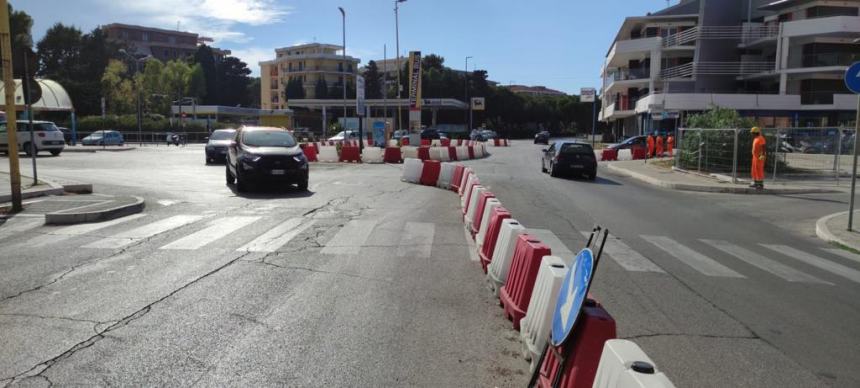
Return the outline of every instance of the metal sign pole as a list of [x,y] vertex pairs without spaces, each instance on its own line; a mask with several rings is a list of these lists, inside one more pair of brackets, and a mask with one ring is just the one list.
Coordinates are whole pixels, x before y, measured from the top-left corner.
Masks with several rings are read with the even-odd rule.
[[858,104],[855,122],[854,150],[852,168],[851,186],[849,206],[849,216],[847,230],[852,232],[853,228],[853,220],[855,199],[855,195],[857,175],[858,147],[860,144],[857,139],[858,135],[858,129],[860,129],[860,95],[858,95]]
[[6,0],[0,0],[0,51],[2,58],[2,72],[4,85],[5,103],[5,109],[7,120],[8,157],[10,169],[10,181],[12,200],[12,212],[18,212],[23,210],[19,166],[16,120],[15,93],[16,86],[13,78],[11,41],[8,8]]

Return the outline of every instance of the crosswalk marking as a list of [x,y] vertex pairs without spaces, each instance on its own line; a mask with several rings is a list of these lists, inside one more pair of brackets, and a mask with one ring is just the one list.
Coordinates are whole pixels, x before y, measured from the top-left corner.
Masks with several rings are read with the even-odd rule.
[[552,255],[559,257],[567,264],[570,265],[573,260],[575,255],[551,230],[545,229],[537,229],[529,228],[527,233],[535,237],[550,248]]
[[326,245],[320,252],[324,254],[338,254],[342,255],[353,254],[357,254],[360,247],[366,242],[373,230],[377,222],[368,220],[353,220],[346,224]]
[[[605,252],[618,264],[627,271],[640,272],[646,272],[665,273],[665,271],[648,259],[634,250],[621,240],[615,236],[610,235],[604,248]],[[582,235],[588,238],[592,232],[583,231]]]
[[237,216],[235,217],[225,217],[212,221],[208,227],[161,247],[160,249],[171,250],[192,250],[200,248],[213,242],[260,219],[262,217],[247,217]]
[[799,250],[785,245],[765,244],[760,244],[764,247],[780,253],[798,260],[821,269],[846,278],[855,282],[860,283],[860,271],[844,266]]
[[652,244],[689,266],[707,276],[737,278],[744,278],[744,276],[733,270],[708,257],[665,236],[651,236],[641,235],[642,238]]
[[835,248],[823,248],[821,249],[827,252],[855,262],[860,263],[860,255],[855,254],[847,251],[843,249]]
[[401,235],[396,254],[400,257],[430,258],[432,249],[432,245],[435,233],[435,224],[431,223],[413,222],[407,222]]
[[816,277],[807,274],[768,258],[762,255],[747,249],[725,241],[701,239],[703,242],[713,247],[737,258],[742,261],[790,282],[798,282],[815,283],[832,285],[832,283],[824,281]]
[[40,217],[19,217],[8,218],[0,227],[0,239],[4,239],[18,233],[25,232],[38,227],[44,224],[44,218]]
[[93,223],[89,223],[66,226],[49,231],[48,234],[39,235],[29,240],[24,244],[31,247],[40,247],[66,240],[72,237],[86,234],[144,217],[147,214],[139,213],[108,221]]
[[303,218],[291,218],[276,226],[267,232],[241,247],[236,251],[247,252],[262,252],[266,253],[275,252],[305,230],[312,226],[316,222],[313,220],[306,220]]
[[142,239],[148,238],[183,226],[197,221],[203,218],[203,216],[191,215],[179,215],[164,219],[127,231],[99,240],[83,246],[85,248],[115,249],[124,247]]

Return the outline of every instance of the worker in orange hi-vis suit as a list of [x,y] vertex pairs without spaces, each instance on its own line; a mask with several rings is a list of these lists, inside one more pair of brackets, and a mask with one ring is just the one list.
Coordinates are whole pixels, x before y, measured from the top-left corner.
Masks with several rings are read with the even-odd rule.
[[656,138],[656,155],[657,157],[661,157],[663,156],[664,148],[664,139],[662,133],[658,133],[657,137]]
[[647,151],[647,158],[649,158],[653,157],[654,152],[655,148],[655,141],[652,133],[649,133],[646,139]]
[[673,157],[673,152],[675,140],[673,135],[669,134],[667,138],[667,149],[669,157]]
[[749,187],[754,187],[758,190],[763,190],[764,185],[766,154],[766,141],[759,127],[753,127],[750,132],[754,137],[752,148],[752,159],[751,174],[753,182]]

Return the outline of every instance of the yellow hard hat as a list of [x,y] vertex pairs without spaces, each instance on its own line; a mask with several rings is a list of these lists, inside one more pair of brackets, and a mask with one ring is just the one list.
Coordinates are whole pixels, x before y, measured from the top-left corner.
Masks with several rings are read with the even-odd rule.
[[752,127],[751,131],[750,132],[754,134],[756,133],[760,133],[761,131],[759,127]]

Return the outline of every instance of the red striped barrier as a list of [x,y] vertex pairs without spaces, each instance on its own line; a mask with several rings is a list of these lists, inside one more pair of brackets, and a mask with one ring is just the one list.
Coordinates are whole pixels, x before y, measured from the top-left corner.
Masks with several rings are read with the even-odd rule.
[[541,260],[544,256],[551,255],[550,248],[531,235],[524,234],[519,236],[512,260],[511,265],[505,285],[501,288],[499,296],[503,306],[505,315],[508,319],[512,320],[514,329],[519,330],[520,326],[520,320],[525,316],[534,286]]
[[453,173],[450,187],[452,191],[459,192],[460,186],[461,188],[465,167],[464,165],[459,164],[456,165]]
[[300,147],[302,150],[306,158],[309,162],[316,162],[317,160],[317,150],[314,145],[315,144],[302,144]]
[[425,160],[423,163],[423,167],[420,182],[422,185],[431,186],[436,186],[437,181],[438,181],[441,169],[441,162],[437,161],[429,160]]
[[634,160],[646,159],[647,157],[647,148],[643,147],[636,146],[631,148],[631,153],[633,161]]
[[479,253],[482,268],[485,274],[494,254],[496,244],[501,230],[501,226],[503,221],[512,217],[510,212],[506,209],[502,207],[498,207],[493,210],[486,233],[485,240]]
[[452,146],[448,146],[448,151],[449,157],[451,161],[456,161],[458,160],[456,151],[456,147]]
[[451,145],[451,140],[446,138],[445,139],[441,139],[441,146],[447,147]]
[[339,160],[342,162],[356,162],[361,163],[361,158],[359,148],[355,146],[342,146]]
[[464,202],[464,206],[461,212],[465,215],[468,210],[471,200],[471,196],[472,192],[476,186],[480,186],[480,180],[475,176],[468,185],[464,194],[465,201]]
[[495,194],[489,191],[484,191],[486,192],[481,193],[478,199],[477,206],[475,210],[474,218],[470,221],[469,225],[471,234],[473,238],[480,228],[484,211],[485,206],[488,199],[492,198],[496,198]]
[[618,153],[616,149],[607,148],[602,150],[601,159],[603,161],[617,161],[618,157]]
[[401,146],[406,146],[410,145],[410,142],[408,137],[402,137],[401,140]]
[[402,163],[403,159],[401,149],[400,147],[386,147],[385,150],[383,159],[385,163]]
[[471,168],[467,167],[465,167],[463,173],[458,192],[461,198],[464,196],[464,193],[467,187],[467,182],[468,184],[469,177],[473,175],[473,172]]
[[475,159],[475,152],[474,147],[473,145],[469,145],[468,148],[468,153],[469,159]]
[[431,142],[432,143],[430,139],[421,139],[420,144],[423,147],[427,147],[431,146]]
[[493,145],[497,147],[500,146],[501,143],[499,138],[494,138],[493,141]]
[[423,161],[429,160],[430,158],[429,147],[422,146],[418,148],[418,158]]

